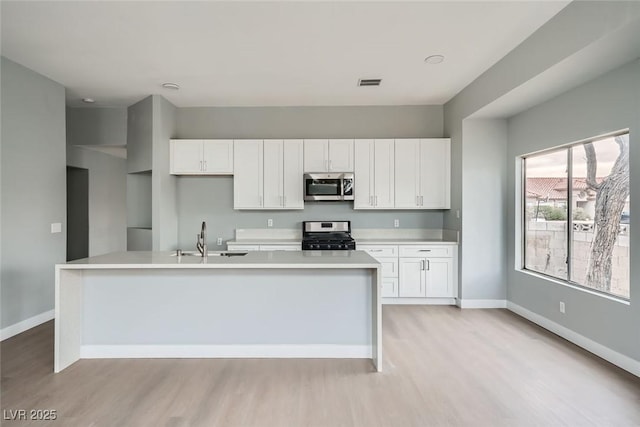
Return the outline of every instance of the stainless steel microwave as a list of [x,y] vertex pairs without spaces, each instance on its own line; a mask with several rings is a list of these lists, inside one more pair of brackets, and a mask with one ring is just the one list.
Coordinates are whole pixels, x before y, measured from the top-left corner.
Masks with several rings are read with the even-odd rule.
[[306,173],[304,176],[304,200],[309,201],[331,201],[354,200],[354,173]]

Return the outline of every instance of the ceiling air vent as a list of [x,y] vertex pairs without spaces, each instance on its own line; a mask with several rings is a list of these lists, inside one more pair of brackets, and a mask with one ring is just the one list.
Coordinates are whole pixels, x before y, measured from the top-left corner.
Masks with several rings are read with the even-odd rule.
[[358,84],[358,86],[380,86],[381,82],[381,79],[359,79]]

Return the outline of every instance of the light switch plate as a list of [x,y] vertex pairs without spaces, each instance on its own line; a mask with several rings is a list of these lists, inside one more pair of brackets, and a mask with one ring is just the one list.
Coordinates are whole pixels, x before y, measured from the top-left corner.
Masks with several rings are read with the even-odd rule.
[[394,227],[397,228],[400,226],[399,219],[394,219]]
[[51,233],[61,233],[62,231],[62,224],[60,223],[51,223]]
[[273,227],[273,219],[269,218],[271,219],[268,219],[267,224],[268,227]]

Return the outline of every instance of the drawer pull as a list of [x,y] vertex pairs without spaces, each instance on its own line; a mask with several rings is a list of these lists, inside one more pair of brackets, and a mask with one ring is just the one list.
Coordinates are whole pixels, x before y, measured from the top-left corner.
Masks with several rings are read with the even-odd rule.
[[421,249],[423,250],[419,250],[419,252],[431,252],[431,249]]
[[384,250],[380,249],[371,249],[368,251],[373,252],[381,252]]

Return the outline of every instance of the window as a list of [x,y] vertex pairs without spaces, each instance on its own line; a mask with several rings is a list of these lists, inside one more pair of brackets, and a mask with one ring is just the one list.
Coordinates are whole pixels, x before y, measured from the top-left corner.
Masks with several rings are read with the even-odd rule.
[[570,283],[629,299],[629,133],[625,132],[583,142],[522,157],[524,174],[523,185],[523,267]]

